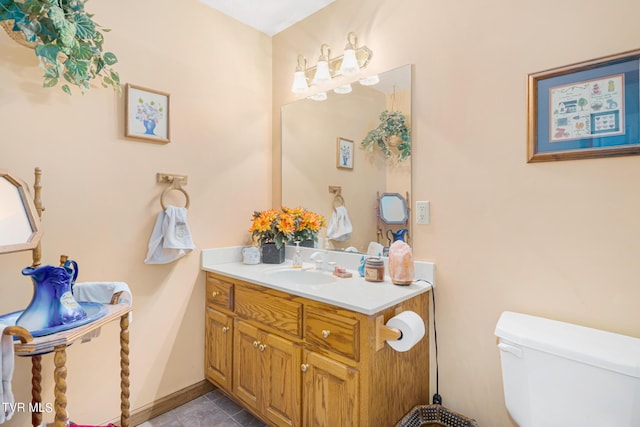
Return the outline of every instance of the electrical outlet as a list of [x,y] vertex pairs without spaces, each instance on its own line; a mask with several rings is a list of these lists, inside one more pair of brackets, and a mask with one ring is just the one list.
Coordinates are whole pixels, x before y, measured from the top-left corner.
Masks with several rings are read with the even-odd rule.
[[430,224],[430,201],[416,201],[416,224]]

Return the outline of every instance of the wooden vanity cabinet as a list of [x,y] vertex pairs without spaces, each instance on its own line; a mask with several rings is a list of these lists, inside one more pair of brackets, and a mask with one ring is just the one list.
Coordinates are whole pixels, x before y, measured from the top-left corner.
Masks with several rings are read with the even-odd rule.
[[274,425],[281,426],[300,426],[300,404],[301,378],[300,367],[302,355],[302,349],[301,345],[255,327],[243,320],[236,319],[234,350],[233,354],[235,365],[234,373],[233,394],[242,402],[269,421]]
[[206,335],[205,339],[206,347],[206,359],[205,374],[207,379],[225,389],[230,389],[232,385],[232,361],[233,339],[233,319],[227,315],[208,307],[206,309],[206,323],[205,327]]
[[393,425],[415,406],[429,402],[429,356],[428,339],[423,339],[408,352],[396,352],[386,344],[379,346],[376,342],[376,319],[382,316],[385,321],[402,311],[409,310],[417,312],[426,322],[428,318],[428,291],[373,315],[367,315],[228,277],[207,271],[206,348],[206,378],[216,386],[245,405],[247,409],[273,426],[336,427],[384,426]]
[[358,389],[359,385],[359,371],[354,368],[311,351],[305,350],[304,363],[301,368],[304,373],[304,379],[303,426],[359,426],[359,416],[360,406]]

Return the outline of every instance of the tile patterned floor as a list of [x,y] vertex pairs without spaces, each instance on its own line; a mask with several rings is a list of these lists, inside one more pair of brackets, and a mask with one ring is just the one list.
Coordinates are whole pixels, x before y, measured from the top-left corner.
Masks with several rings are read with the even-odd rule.
[[216,389],[179,407],[139,425],[138,427],[267,427],[267,425],[253,416],[234,401]]

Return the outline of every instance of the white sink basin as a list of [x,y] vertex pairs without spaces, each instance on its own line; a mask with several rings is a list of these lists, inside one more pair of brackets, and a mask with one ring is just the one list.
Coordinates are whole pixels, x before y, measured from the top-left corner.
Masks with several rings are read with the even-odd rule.
[[265,272],[269,279],[280,283],[287,284],[314,285],[328,284],[331,283],[336,282],[337,278],[330,273],[325,271],[319,271],[307,269],[289,268],[283,268],[279,269],[276,269]]

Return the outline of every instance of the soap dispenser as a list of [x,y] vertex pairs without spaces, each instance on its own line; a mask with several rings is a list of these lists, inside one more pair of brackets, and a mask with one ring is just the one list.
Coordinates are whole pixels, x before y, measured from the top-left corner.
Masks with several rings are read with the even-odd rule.
[[299,241],[295,241],[296,245],[296,249],[292,259],[293,268],[302,268],[302,257],[300,252]]

